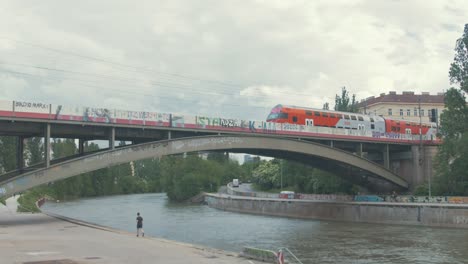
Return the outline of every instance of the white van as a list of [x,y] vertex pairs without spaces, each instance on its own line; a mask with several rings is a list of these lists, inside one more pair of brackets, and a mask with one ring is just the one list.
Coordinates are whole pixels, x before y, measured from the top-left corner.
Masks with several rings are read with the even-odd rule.
[[233,179],[232,186],[235,187],[239,187],[239,180],[237,179]]

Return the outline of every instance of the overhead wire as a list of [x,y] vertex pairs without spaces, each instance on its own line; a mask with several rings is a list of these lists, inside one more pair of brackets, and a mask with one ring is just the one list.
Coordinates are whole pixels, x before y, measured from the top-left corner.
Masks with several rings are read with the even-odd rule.
[[[224,86],[223,90],[233,91],[233,88],[238,88],[240,94],[240,89],[244,89],[249,86],[228,83],[215,80],[209,80],[180,74],[163,72],[147,68],[128,65],[121,63],[116,62],[106,59],[98,58],[90,56],[78,54],[78,53],[66,51],[54,48],[44,47],[46,46],[26,42],[17,40],[3,36],[0,36],[0,38],[6,39],[14,42],[55,52],[60,54],[64,54],[77,57],[83,59],[95,61],[105,63],[123,68],[136,70],[137,73],[142,73],[138,71],[144,71],[148,73],[155,73],[168,75],[174,77],[180,78],[188,80],[196,80],[196,81],[212,83],[214,85],[225,86],[229,86],[229,88]],[[288,95],[305,96],[310,96],[310,94],[298,93],[288,91]],[[270,93],[282,95],[285,92],[272,90],[268,92]],[[221,92],[228,95],[229,95],[229,92]],[[193,90],[193,86],[187,88],[189,88]]]
[[133,69],[141,71],[148,71],[152,73],[156,73],[161,74],[172,76],[179,78],[194,80],[205,82],[209,82],[227,86],[236,87],[240,87],[243,85],[228,83],[216,80],[212,80],[204,79],[192,76],[185,75],[174,73],[164,72],[151,69],[145,67],[133,66],[117,62],[111,60],[84,55],[77,53],[49,47],[32,43],[27,42],[18,40],[4,36],[0,36],[0,38],[4,39],[24,45],[35,47],[50,51],[57,53],[64,54],[77,57],[83,59],[91,60],[116,66],[129,69]]
[[[200,100],[193,100],[179,97],[162,95],[161,94],[157,95],[146,93],[132,91],[131,93],[132,95],[136,94],[145,97],[150,97],[160,99],[160,98],[168,100],[179,101],[183,101],[195,103],[200,103]],[[59,81],[61,79],[54,77],[46,77],[38,75],[25,72],[16,71],[3,68],[0,67],[0,71],[9,73],[13,74],[29,76],[30,77],[44,79],[44,78],[48,79],[57,80]],[[114,92],[127,95],[129,94],[128,90],[123,90],[119,89],[93,85],[85,84],[78,84],[82,86],[95,89],[102,89],[103,91]],[[223,106],[228,106],[237,107],[244,106],[246,105],[223,103]],[[92,82],[89,80],[85,80],[73,78],[69,78],[70,80],[82,82]],[[255,108],[266,109],[266,107],[254,106],[247,106],[251,108]]]

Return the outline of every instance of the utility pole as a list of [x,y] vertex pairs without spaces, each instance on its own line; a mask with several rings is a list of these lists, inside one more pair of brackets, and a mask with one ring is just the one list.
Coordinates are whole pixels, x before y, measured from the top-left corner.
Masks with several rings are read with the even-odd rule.
[[283,188],[283,159],[281,159],[280,162],[280,178],[281,192]]
[[[418,100],[419,116],[420,122],[420,126],[419,130],[420,136],[419,155],[419,165],[420,165],[423,172],[424,174],[423,162],[424,164],[423,154],[422,135],[422,124],[421,105],[421,96]],[[431,196],[431,178],[429,174],[428,179],[428,194],[430,198]]]

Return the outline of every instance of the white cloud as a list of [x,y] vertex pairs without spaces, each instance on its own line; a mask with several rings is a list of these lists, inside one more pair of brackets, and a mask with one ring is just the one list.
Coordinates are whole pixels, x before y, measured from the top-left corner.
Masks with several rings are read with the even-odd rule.
[[[208,115],[212,114],[242,118],[264,119],[270,108],[279,103],[309,106],[321,108],[326,101],[333,106],[335,94],[339,94],[344,85],[360,99],[390,91],[440,92],[448,87],[448,69],[453,57],[455,40],[461,36],[468,11],[468,4],[463,1],[325,1],[215,1],[197,2],[175,0],[141,1],[137,6],[131,1],[81,1],[72,5],[65,1],[42,1],[35,3],[5,0],[0,11],[0,99],[50,101],[54,103],[138,109]],[[46,67],[50,70],[35,68],[30,66]],[[32,75],[14,74],[6,70]]]

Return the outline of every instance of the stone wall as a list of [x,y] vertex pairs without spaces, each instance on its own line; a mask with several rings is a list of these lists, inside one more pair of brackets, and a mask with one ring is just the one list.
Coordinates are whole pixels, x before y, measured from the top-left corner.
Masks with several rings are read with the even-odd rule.
[[342,221],[374,223],[397,224],[426,226],[468,228],[468,206],[457,204],[423,204],[391,203],[369,202],[336,202],[297,200],[239,197],[224,195],[207,194],[205,201],[210,207],[228,211],[256,214],[297,218]]

